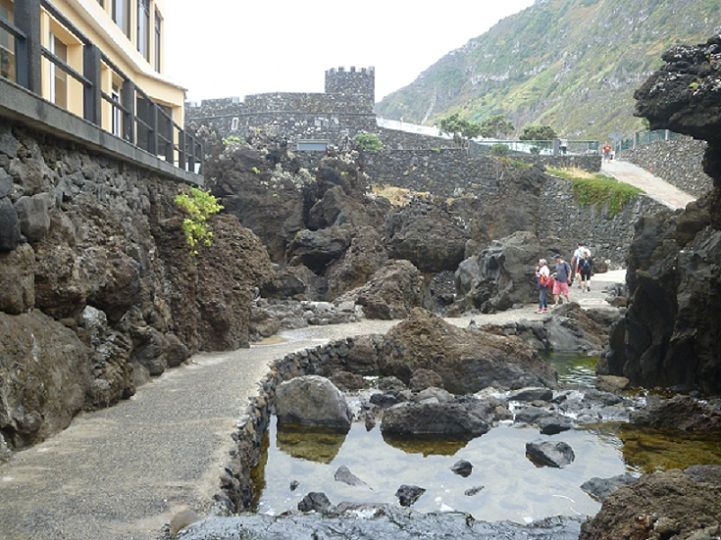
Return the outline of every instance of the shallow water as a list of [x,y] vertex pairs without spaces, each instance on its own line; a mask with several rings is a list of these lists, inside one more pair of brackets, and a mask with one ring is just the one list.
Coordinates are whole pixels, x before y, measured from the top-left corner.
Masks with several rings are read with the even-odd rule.
[[[311,491],[324,491],[333,503],[347,501],[363,503],[380,502],[398,504],[394,493],[401,484],[414,484],[428,489],[412,508],[422,512],[458,510],[470,513],[477,519],[490,521],[507,520],[523,523],[555,515],[592,515],[601,507],[578,487],[592,476],[606,477],[626,472],[619,440],[589,430],[571,431],[550,437],[540,436],[537,429],[502,425],[469,442],[441,443],[414,441],[410,444],[384,440],[378,427],[367,432],[362,423],[354,423],[346,437],[312,437],[314,442],[298,453],[298,442],[289,447],[284,433],[279,438],[275,418],[270,426],[267,458],[261,465],[264,474],[258,471],[257,478],[263,477],[265,486],[258,500],[257,512],[277,514],[294,508],[304,495]],[[537,468],[525,456],[525,443],[543,438],[566,441],[576,452],[576,460],[564,469]],[[369,486],[352,487],[334,480],[334,473],[340,465],[345,465]],[[449,469],[458,459],[466,459],[474,465],[473,473],[467,479],[453,473]],[[315,461],[307,448],[324,440],[328,446]],[[479,485],[486,486],[476,496],[465,496],[464,491]],[[291,480],[298,480],[301,485],[294,491],[289,490]]]
[[559,383],[564,386],[594,387],[597,379],[595,371],[599,356],[588,356],[578,353],[553,352],[546,356],[548,362],[558,371]]

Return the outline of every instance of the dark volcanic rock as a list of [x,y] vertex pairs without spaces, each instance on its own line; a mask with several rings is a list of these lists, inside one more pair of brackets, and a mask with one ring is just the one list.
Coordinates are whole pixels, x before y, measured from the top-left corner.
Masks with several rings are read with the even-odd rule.
[[629,473],[626,473],[609,478],[601,478],[595,477],[583,483],[580,487],[584,491],[597,500],[603,502],[605,499],[619,488],[633,483],[638,479]]
[[539,441],[541,442],[532,442],[526,444],[526,455],[532,462],[538,466],[545,466],[561,468],[573,462],[575,458],[575,454],[570,446],[563,442]]
[[476,486],[472,488],[470,488],[464,491],[464,495],[469,496],[474,496],[481,492],[485,487],[486,486],[481,485],[480,486]]
[[307,512],[314,511],[323,513],[331,508],[332,506],[327,496],[321,492],[310,492],[297,505],[298,510],[302,512]]
[[721,469],[717,466],[708,466],[700,470],[692,468],[686,472],[675,470],[644,475],[637,482],[619,489],[606,498],[599,513],[583,525],[580,540],[604,540],[612,538],[642,539],[653,538],[713,539],[721,535]]
[[502,404],[495,400],[483,400],[458,398],[456,400],[443,402],[403,403],[386,410],[383,416],[381,427],[383,434],[401,436],[428,436],[439,437],[444,436],[458,438],[472,438],[486,433],[503,408]]
[[364,285],[386,262],[388,257],[378,232],[372,228],[367,226],[358,230],[353,236],[350,244],[343,257],[332,265],[327,271],[328,291],[327,295],[329,299],[334,299],[343,293]]
[[700,401],[688,396],[679,395],[669,399],[651,397],[646,408],[634,412],[631,416],[631,421],[638,426],[660,429],[671,429],[689,432],[721,432],[721,401],[717,400],[709,402]]
[[397,260],[388,262],[374,273],[366,285],[339,298],[339,300],[351,299],[355,298],[356,303],[362,306],[366,317],[372,319],[382,319],[386,320],[404,318],[410,313],[411,309],[420,305],[422,301],[422,276],[416,267],[408,261],[402,260]]
[[426,201],[415,199],[410,204],[388,217],[386,227],[389,238],[388,250],[392,258],[409,260],[423,272],[440,272],[446,270],[454,271],[463,258],[467,238],[463,230],[455,222],[451,214],[439,206]]
[[423,310],[417,309],[411,313],[410,317],[390,330],[384,340],[382,352],[379,357],[381,373],[394,375],[405,381],[409,381],[413,373],[419,368],[432,369],[440,375],[445,389],[456,394],[474,393],[488,386],[511,388],[520,388],[526,386],[556,386],[555,372],[540,356],[518,338],[501,336],[482,331],[471,331],[458,328]]
[[20,241],[20,230],[18,217],[15,208],[10,200],[6,198],[0,198],[0,251],[9,251],[14,249]]
[[648,118],[653,129],[667,128],[708,142],[704,157],[704,170],[714,180],[714,189],[679,216],[664,214],[641,220],[636,228],[636,235],[630,250],[627,279],[629,290],[628,311],[611,336],[611,352],[607,356],[607,370],[610,374],[627,376],[634,385],[696,388],[708,393],[721,393],[721,351],[718,337],[721,333],[721,295],[708,292],[721,290],[721,102],[718,91],[721,74],[721,36],[716,36],[703,45],[674,47],[663,55],[665,65],[650,77],[636,93],[638,115]]
[[350,429],[351,421],[351,413],[343,396],[340,392],[329,380],[322,377],[310,375],[295,378],[280,384],[276,390],[276,413],[280,424],[300,424],[308,426],[322,427],[346,432]]
[[205,540],[212,538],[219,540],[241,540],[249,535],[260,540],[296,540],[308,538],[310,530],[320,538],[331,540],[416,540],[420,538],[431,540],[495,540],[502,538],[506,540],[577,540],[580,527],[579,519],[555,517],[524,525],[508,522],[489,523],[474,520],[470,515],[458,512],[418,513],[391,505],[370,506],[342,504],[322,516],[310,514],[273,516],[257,514],[249,514],[228,518],[214,517],[193,525],[179,533],[178,540]]
[[396,492],[396,496],[399,500],[400,505],[406,507],[412,506],[425,492],[427,490],[418,486],[408,485],[401,485]]
[[465,460],[460,460],[454,464],[451,468],[454,473],[459,475],[463,477],[467,477],[471,474],[473,469],[473,465],[469,461]]
[[410,379],[409,386],[412,390],[419,391],[431,387],[443,388],[443,379],[438,373],[432,370],[422,368],[414,371]]
[[514,401],[530,402],[535,401],[550,401],[553,397],[553,391],[548,388],[536,388],[530,387],[528,388],[524,388],[510,394],[508,398],[509,400]]
[[315,272],[321,272],[332,262],[343,257],[351,242],[351,230],[344,227],[331,227],[331,228],[314,231],[308,230],[301,230],[295,235],[288,248],[289,259],[291,264],[303,264]]
[[569,418],[559,415],[551,415],[551,416],[540,418],[537,422],[537,424],[540,429],[541,434],[548,435],[553,435],[570,430],[573,426],[572,422]]

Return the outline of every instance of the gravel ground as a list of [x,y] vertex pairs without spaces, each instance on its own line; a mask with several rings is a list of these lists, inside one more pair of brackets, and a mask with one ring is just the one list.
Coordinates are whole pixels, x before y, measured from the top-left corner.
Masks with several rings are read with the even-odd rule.
[[[285,332],[278,338],[233,352],[195,355],[187,365],[172,370],[140,388],[134,397],[108,409],[79,415],[67,429],[41,444],[16,454],[10,463],[0,466],[0,539],[5,540],[114,540],[145,540],[157,538],[161,528],[177,511],[189,507],[201,513],[207,509],[218,484],[218,474],[232,445],[230,437],[236,419],[272,361],[294,351],[353,335],[386,332],[397,321],[364,321],[359,323],[309,328]],[[476,315],[448,320],[454,324],[465,327],[471,318],[480,324],[539,318],[532,305],[520,309],[489,315]],[[603,305],[601,290],[605,284],[624,280],[623,271],[597,276],[592,293],[573,292],[571,296],[585,306]]]

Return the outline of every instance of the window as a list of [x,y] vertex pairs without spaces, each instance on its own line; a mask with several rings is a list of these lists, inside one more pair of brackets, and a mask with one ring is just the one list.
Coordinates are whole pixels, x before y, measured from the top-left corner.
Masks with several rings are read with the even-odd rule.
[[[50,101],[59,106],[64,108],[68,108],[68,74],[62,69],[50,61]],[[52,33],[50,33],[49,48],[52,53],[65,63],[68,61],[68,47]]]
[[122,118],[122,112],[119,108],[114,106],[114,104],[120,104],[120,89],[114,86],[112,91],[111,96],[113,102],[112,113],[112,121],[111,130],[113,134],[119,137],[121,136]]
[[[13,36],[4,30],[0,29],[0,76],[13,80],[15,80],[15,70],[16,66],[15,55],[15,41]],[[0,0],[0,16],[9,22],[13,22],[13,4],[8,0]]]
[[138,50],[146,60],[150,61],[149,54],[149,17],[150,13],[149,6],[149,0],[137,0],[137,48]]
[[162,22],[162,18],[158,10],[156,8],[155,13],[155,69],[157,72],[161,72],[161,38]]
[[112,9],[112,15],[115,22],[128,37],[130,36],[130,0],[113,0]]

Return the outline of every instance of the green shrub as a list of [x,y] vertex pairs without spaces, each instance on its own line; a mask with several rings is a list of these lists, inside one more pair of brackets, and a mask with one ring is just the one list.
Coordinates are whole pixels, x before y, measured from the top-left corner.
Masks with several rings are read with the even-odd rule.
[[356,145],[362,150],[370,152],[376,152],[382,149],[383,145],[381,140],[378,135],[374,133],[364,132],[359,132],[354,138]]
[[240,144],[244,142],[242,138],[240,136],[236,135],[229,135],[223,139],[223,141],[226,145],[233,144]]
[[583,206],[607,206],[608,216],[612,217],[619,213],[625,205],[644,190],[601,174],[593,174],[574,169],[566,169],[547,167],[547,172],[570,181],[572,185],[574,196],[578,203]]
[[211,193],[192,186],[188,191],[178,194],[175,199],[176,205],[188,215],[183,221],[182,228],[192,257],[198,255],[198,249],[200,245],[208,247],[212,245],[213,232],[209,228],[208,221],[209,217],[219,212],[223,208]]
[[491,154],[495,156],[499,156],[503,157],[508,155],[510,151],[509,147],[505,144],[500,143],[496,143],[491,146],[490,150]]

